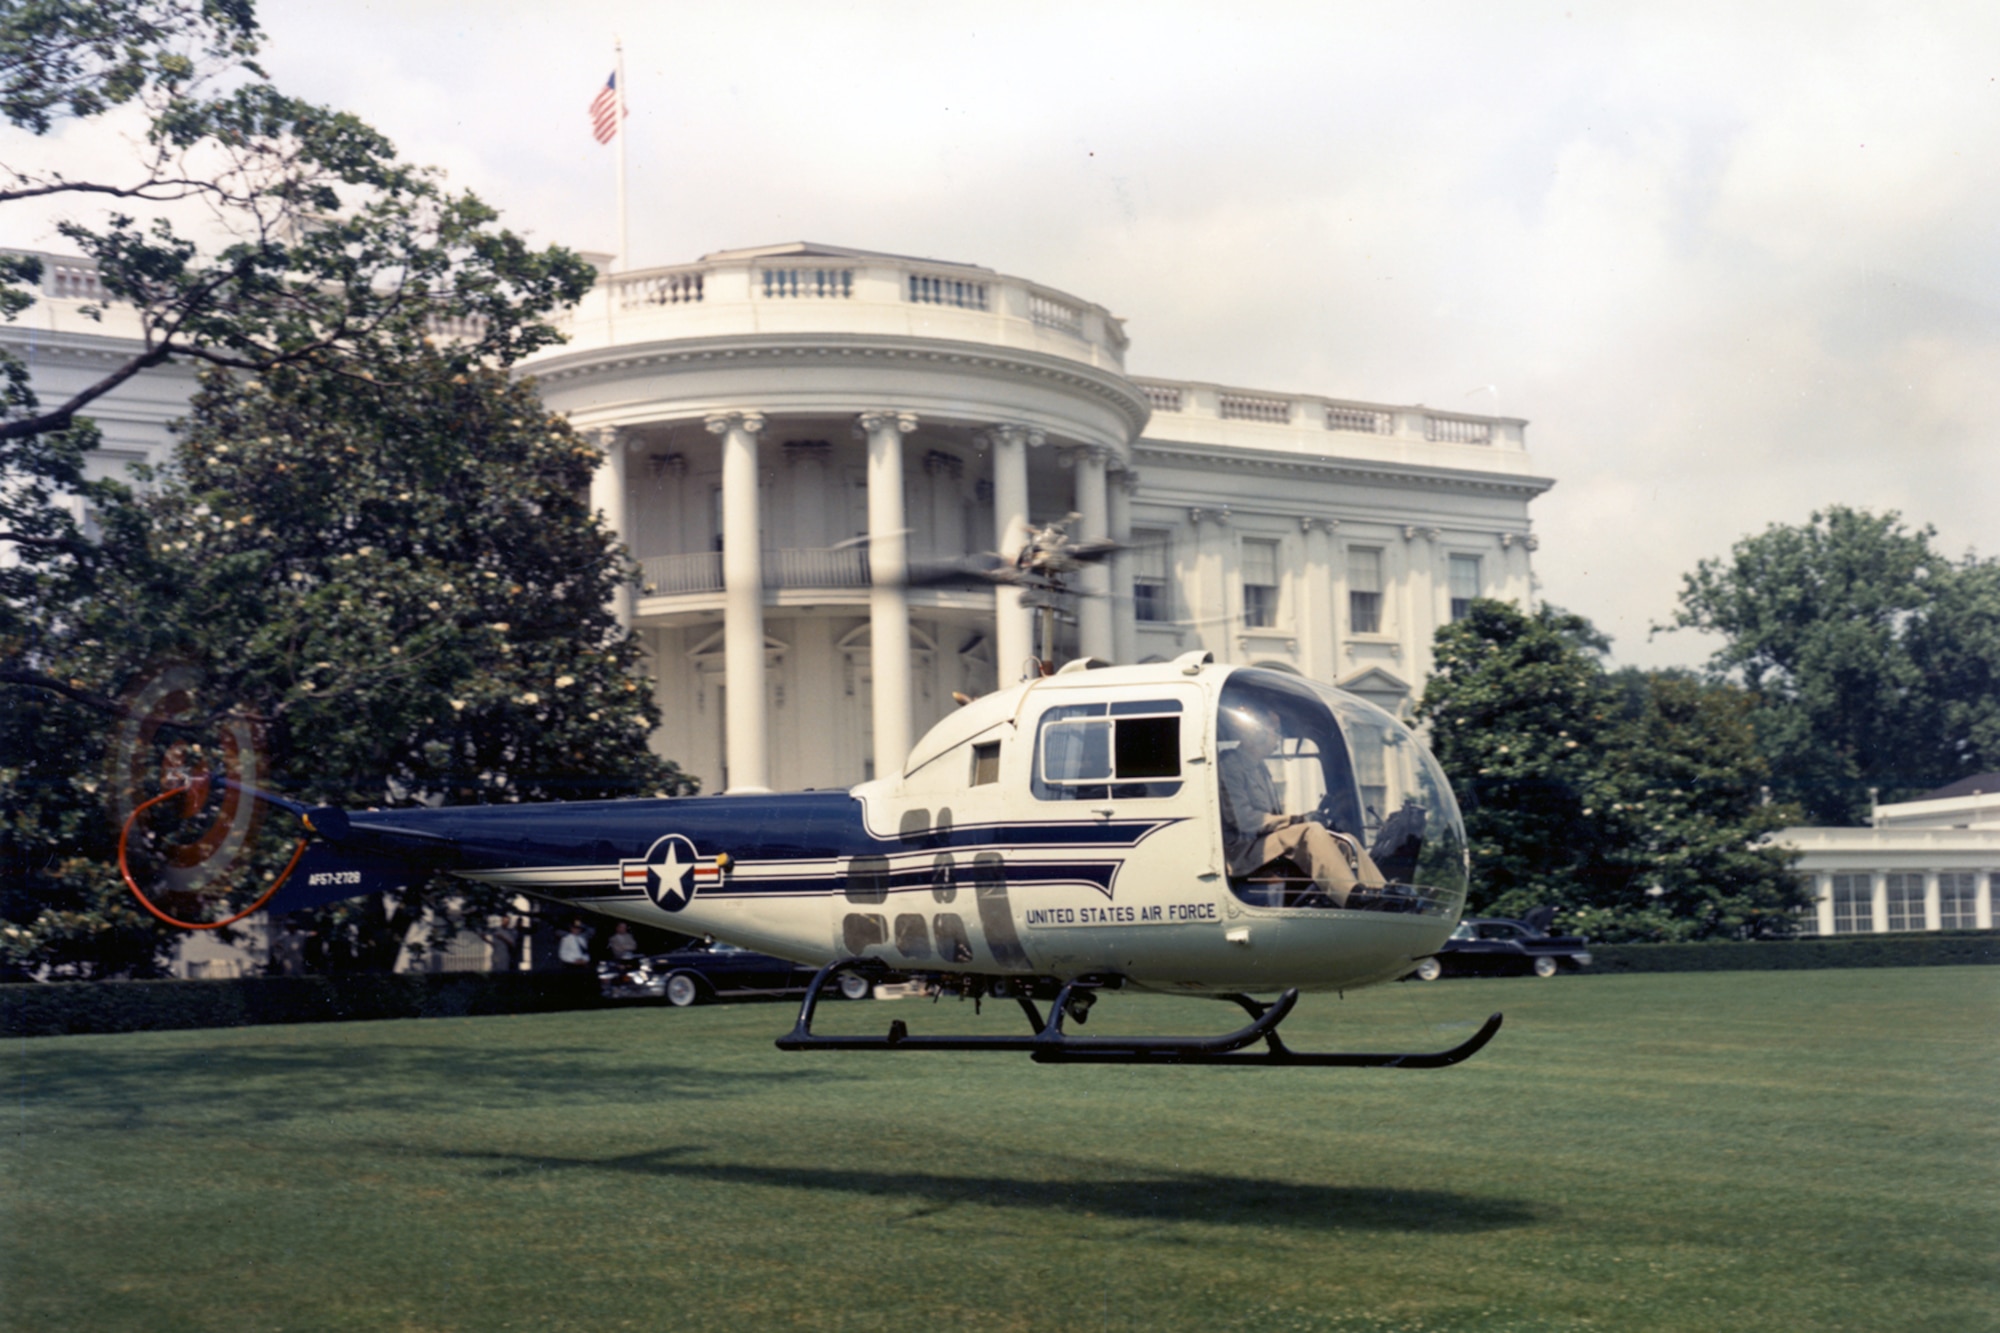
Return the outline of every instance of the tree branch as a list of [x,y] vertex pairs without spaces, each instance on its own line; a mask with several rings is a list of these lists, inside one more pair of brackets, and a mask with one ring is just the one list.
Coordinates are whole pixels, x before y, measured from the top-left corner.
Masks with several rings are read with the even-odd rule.
[[100,381],[80,391],[64,404],[54,410],[0,424],[0,441],[24,438],[69,428],[77,412],[145,370],[164,363],[176,350],[169,339],[136,357]]
[[[169,202],[185,199],[194,195],[213,195],[228,198],[235,197],[212,182],[179,178],[152,179],[137,186],[125,187],[86,182],[61,181],[28,187],[0,190],[0,203],[68,193],[94,194],[123,199],[137,199],[152,202]],[[153,193],[170,189],[172,193]]]

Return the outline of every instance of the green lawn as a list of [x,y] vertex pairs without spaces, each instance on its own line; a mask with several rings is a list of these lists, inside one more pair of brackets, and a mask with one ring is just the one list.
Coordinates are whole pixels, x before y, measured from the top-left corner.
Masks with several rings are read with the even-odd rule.
[[[1307,999],[1288,1034],[1297,1046],[1447,1046],[1498,1007],[1509,1024],[1469,1065],[1441,1071],[1041,1068],[1018,1056],[779,1053],[789,1007],[767,1005],[20,1040],[6,1045],[9,1134],[0,1172],[0,1327],[11,1330],[348,1329],[1318,1329],[1971,1330],[2000,1328],[2000,967],[1460,981]],[[1112,996],[1089,1026],[1222,1029],[1235,1011],[1200,1002]],[[839,1024],[969,1024],[969,1005],[831,1005]],[[988,1006],[982,1028],[1017,1018]]]

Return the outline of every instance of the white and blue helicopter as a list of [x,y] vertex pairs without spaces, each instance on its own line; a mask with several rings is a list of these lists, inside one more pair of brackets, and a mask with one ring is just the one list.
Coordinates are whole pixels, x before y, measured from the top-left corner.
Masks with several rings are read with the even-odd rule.
[[[1416,734],[1387,713],[1352,695],[1274,670],[1216,665],[1205,651],[1166,663],[1119,667],[1082,659],[961,705],[917,742],[899,772],[846,790],[349,812],[254,794],[302,816],[313,838],[266,909],[274,914],[404,887],[437,872],[644,925],[700,934],[819,968],[791,1032],[776,1043],[785,1050],[1021,1051],[1042,1062],[1443,1067],[1472,1056],[1499,1030],[1499,1014],[1457,1048],[1427,1053],[1295,1052],[1277,1032],[1304,991],[1341,991],[1401,979],[1451,935],[1465,904],[1469,859],[1462,821],[1447,780]],[[1028,1022],[1019,1036],[918,1034],[898,1019],[882,1037],[816,1033],[814,1009],[829,987],[857,978],[914,980],[949,995],[1017,1000]],[[1247,1010],[1250,1023],[1221,1036],[1087,1037],[1071,1032],[1101,994],[1122,989],[1225,998]],[[1271,826],[1318,824],[1349,857],[1352,871],[1336,889],[1292,855],[1249,864],[1233,809],[1227,772],[1256,764]]]

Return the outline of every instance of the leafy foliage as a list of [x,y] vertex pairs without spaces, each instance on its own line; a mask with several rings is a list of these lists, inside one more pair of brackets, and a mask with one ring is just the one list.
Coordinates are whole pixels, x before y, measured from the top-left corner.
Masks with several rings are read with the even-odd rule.
[[49,132],[54,116],[92,117],[150,91],[173,92],[187,85],[203,62],[247,60],[257,47],[257,29],[249,0],[205,0],[199,5],[170,0],[7,0],[0,4],[0,111],[11,123],[39,134]]
[[1755,697],[1757,731],[1779,794],[1804,805],[1814,821],[1836,825],[1865,818],[1871,787],[1885,800],[1904,799],[2000,764],[2000,563],[1968,557],[1956,564],[1932,550],[1933,529],[1907,530],[1895,512],[1880,515],[1838,506],[1816,514],[1801,528],[1778,525],[1738,542],[1727,559],[1705,560],[1685,579],[1675,626],[1716,631],[1727,639],[1710,664],[1716,675],[1739,678]]
[[[140,350],[58,405],[40,403],[20,357],[0,345],[0,537],[14,544],[26,566],[64,569],[96,558],[60,494],[99,500],[82,481],[81,460],[93,439],[77,415],[103,394],[171,358],[190,358],[258,373],[283,364],[345,362],[388,375],[416,335],[447,331],[480,358],[506,365],[559,336],[540,316],[574,301],[589,285],[591,269],[559,246],[538,252],[493,224],[497,215],[474,195],[448,193],[435,173],[400,162],[389,142],[353,116],[291,98],[265,81],[252,59],[260,39],[249,0],[16,0],[0,4],[0,108],[15,125],[43,135],[63,116],[92,117],[130,103],[146,123],[129,176],[116,180],[76,180],[59,171],[1,170],[0,204],[54,198],[110,206],[95,220],[69,219],[58,229],[95,267],[105,293],[137,314]],[[12,320],[37,301],[44,268],[38,256],[0,257],[0,315]]]
[[[451,193],[357,118],[283,95],[250,63],[259,38],[248,0],[0,0],[0,107],[17,126],[43,134],[61,118],[135,107],[147,125],[129,177],[109,182],[14,171],[0,203],[56,196],[111,205],[104,216],[60,227],[140,326],[141,351],[59,405],[38,402],[23,365],[0,346],[0,538],[17,557],[0,568],[0,969],[49,975],[149,975],[167,940],[127,897],[113,868],[118,813],[138,797],[131,767],[105,770],[134,683],[173,663],[193,681],[147,746],[213,768],[221,731],[259,738],[275,787],[312,800],[351,803],[536,800],[617,790],[686,791],[692,785],[645,746],[655,718],[637,652],[604,609],[612,588],[631,572],[580,499],[596,457],[507,368],[560,336],[546,318],[587,289],[592,270],[566,249],[531,250],[472,195]],[[95,434],[83,412],[95,398],[172,357],[209,364],[174,460],[145,498],[83,474]],[[353,967],[388,967],[425,895],[329,910],[320,922],[324,953]],[[0,259],[0,315],[16,316],[38,299],[39,259]],[[224,888],[235,894],[268,878],[289,848],[270,829]],[[215,816],[209,808],[160,813],[153,830],[168,839]],[[100,529],[85,539],[75,500],[93,506]]]
[[[367,806],[425,801],[484,802],[692,790],[692,783],[646,748],[657,717],[634,641],[622,636],[605,604],[629,569],[582,498],[597,454],[540,405],[533,388],[457,349],[414,349],[396,381],[365,381],[341,369],[282,368],[257,381],[211,371],[195,399],[172,468],[134,509],[140,519],[109,536],[96,599],[76,608],[52,642],[51,668],[79,680],[125,680],[167,661],[193,665],[200,675],[183,708],[190,734],[208,737],[229,718],[248,720],[264,739],[273,787],[308,801]],[[319,926],[336,959],[351,967],[386,970],[422,907],[444,901],[441,888],[396,904],[367,899],[328,911]],[[124,896],[101,861],[87,858],[30,874],[29,898],[46,902],[65,895],[112,914]],[[104,753],[112,720],[73,707],[56,710],[84,753]],[[237,887],[267,880],[286,849],[274,843],[245,865]],[[212,745],[194,744],[190,761],[216,763]],[[43,939],[40,961],[55,962],[54,941]]]
[[1480,600],[1465,619],[1438,631],[1435,672],[1418,712],[1431,725],[1431,744],[1463,803],[1474,854],[1473,911],[1515,915],[1541,903],[1560,907],[1567,925],[1609,939],[1672,939],[1785,932],[1791,909],[1803,902],[1784,850],[1755,845],[1760,836],[1786,824],[1791,810],[1760,803],[1765,770],[1749,720],[1751,702],[1742,690],[1676,673],[1606,672],[1601,658],[1607,642],[1583,618],[1546,606],[1531,615],[1499,602]]

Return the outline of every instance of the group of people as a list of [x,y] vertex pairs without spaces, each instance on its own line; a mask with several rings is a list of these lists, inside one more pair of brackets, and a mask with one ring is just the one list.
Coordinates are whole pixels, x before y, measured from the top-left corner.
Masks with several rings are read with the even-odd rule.
[[[595,962],[592,946],[592,932],[581,917],[573,917],[558,946],[558,960],[567,969],[585,969],[593,967]],[[618,963],[626,963],[639,953],[639,946],[627,923],[620,921],[606,943],[605,951],[611,960]]]

